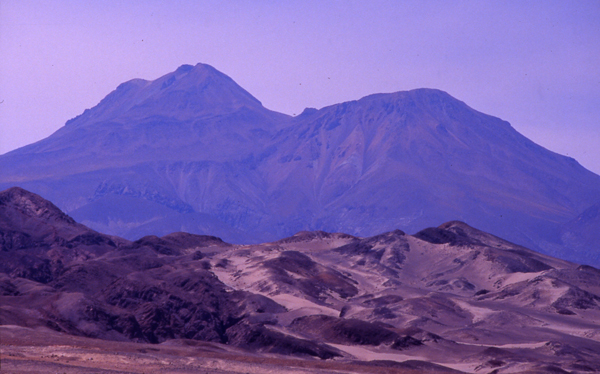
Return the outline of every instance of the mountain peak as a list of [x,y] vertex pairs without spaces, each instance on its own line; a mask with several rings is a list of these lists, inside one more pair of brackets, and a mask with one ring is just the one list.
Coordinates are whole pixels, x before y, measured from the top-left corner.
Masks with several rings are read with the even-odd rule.
[[[186,64],[184,64],[182,65],[176,69],[176,72],[187,72],[195,68],[194,67],[193,65]],[[199,63],[198,65],[200,65]]]
[[55,205],[36,194],[19,187],[13,187],[0,192],[0,208],[16,210],[25,216],[31,218],[40,218],[47,219],[52,218],[72,224],[76,222],[73,219],[64,213],[57,207]]
[[141,79],[133,79],[120,85],[108,95],[95,107],[85,110],[83,114],[67,122],[67,125],[76,125],[96,123],[108,121],[127,122],[137,119],[156,116],[173,118],[183,120],[194,118],[220,115],[237,111],[243,108],[263,109],[261,102],[237,84],[233,79],[209,65],[200,63],[194,66],[185,64],[175,70],[152,81]]
[[[159,90],[169,92],[179,99],[186,98],[193,99],[187,104],[195,106],[203,106],[207,103],[224,105],[229,104],[247,105],[251,106],[255,105],[262,106],[260,102],[249,93],[238,85],[233,79],[211,66],[206,64],[199,63],[194,66],[190,65],[182,65],[173,72],[165,75],[152,82],[151,89],[155,89],[160,86]],[[180,91],[184,91],[185,95],[175,94],[171,93]],[[158,95],[163,102],[168,98]],[[181,105],[178,105],[177,110],[181,110]],[[158,94],[152,90],[154,95]]]

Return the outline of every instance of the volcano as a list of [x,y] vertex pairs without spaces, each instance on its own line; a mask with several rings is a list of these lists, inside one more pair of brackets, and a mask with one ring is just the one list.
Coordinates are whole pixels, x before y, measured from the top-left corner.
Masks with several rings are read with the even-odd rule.
[[92,109],[71,120],[48,138],[0,156],[0,189],[19,186],[43,196],[83,224],[95,230],[133,240],[149,234],[162,235],[178,231],[214,235],[234,243],[257,243],[279,239],[303,230],[321,230],[367,237],[398,228],[410,233],[456,219],[519,244],[561,258],[598,265],[600,258],[583,245],[572,245],[575,219],[600,200],[600,177],[582,167],[574,159],[551,152],[520,135],[508,122],[479,112],[441,90],[424,89],[376,95],[319,109],[307,109],[295,118],[269,110],[226,75],[205,64],[180,66],[177,70],[153,81],[135,79],[122,84]]

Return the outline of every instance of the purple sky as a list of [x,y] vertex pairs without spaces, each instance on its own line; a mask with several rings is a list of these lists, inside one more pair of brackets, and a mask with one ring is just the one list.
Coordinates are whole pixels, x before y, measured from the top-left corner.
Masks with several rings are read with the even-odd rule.
[[65,121],[95,105],[119,84],[133,78],[156,79],[183,64],[208,63],[231,77],[270,109],[290,114],[298,114],[306,107],[318,108],[380,92],[391,92],[422,87],[440,88],[478,110],[507,120],[520,132],[549,149],[573,157],[590,170],[600,173],[600,1],[308,1],[109,1],[56,0],[50,1],[1,0],[0,8],[0,154],[44,138],[64,125]]

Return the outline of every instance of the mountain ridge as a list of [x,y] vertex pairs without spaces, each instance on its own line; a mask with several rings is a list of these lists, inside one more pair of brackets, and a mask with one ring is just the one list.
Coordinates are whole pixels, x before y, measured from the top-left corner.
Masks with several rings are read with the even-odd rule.
[[[173,72],[165,75],[153,81],[149,81],[141,79],[134,79],[121,84],[95,107],[87,110],[81,115],[69,120],[65,125],[76,126],[82,123],[88,124],[117,117],[131,110],[136,111],[152,103],[147,103],[154,97],[161,94],[175,94],[181,91],[195,92],[204,95],[191,102],[196,104],[195,109],[203,109],[197,104],[206,103],[209,96],[214,100],[219,100],[219,103],[230,101],[228,109],[232,109],[233,104],[239,105],[262,106],[260,102],[249,93],[238,85],[229,77],[206,64],[197,64],[196,66],[188,65],[183,65]],[[126,107],[118,107],[114,110],[107,113],[102,113],[102,109],[109,109],[120,102],[128,103]],[[188,103],[178,103],[178,114],[186,113],[180,109],[185,109]],[[215,102],[208,102],[208,105],[215,105]],[[101,114],[93,113],[100,110]],[[203,92],[208,88],[209,92]],[[173,105],[173,101],[167,103]]]
[[563,238],[564,225],[598,201],[600,194],[600,177],[582,167],[575,160],[553,153],[525,138],[503,120],[478,112],[441,90],[425,89],[373,95],[316,110],[307,109],[296,118],[270,111],[227,76],[206,65],[186,65],[153,81],[135,80],[124,83],[94,108],[75,118],[47,139],[0,156],[0,189],[18,185],[43,195],[92,228],[133,239],[149,234],[166,234],[172,231],[216,234],[232,241],[254,243],[278,239],[303,230],[341,231],[363,237],[398,228],[411,232],[457,218],[528,247],[573,260],[582,259],[598,266],[600,257],[587,256],[582,245],[573,252]]

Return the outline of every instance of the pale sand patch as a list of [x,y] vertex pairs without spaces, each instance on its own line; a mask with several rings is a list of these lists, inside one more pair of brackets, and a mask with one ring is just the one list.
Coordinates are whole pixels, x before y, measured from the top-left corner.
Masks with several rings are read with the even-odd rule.
[[546,270],[534,273],[526,273],[518,272],[510,274],[503,278],[503,283],[502,285],[503,287],[508,285],[524,281],[527,281],[544,274]]
[[457,343],[463,345],[476,346],[490,348],[504,348],[509,349],[507,348],[522,349],[533,349],[543,347],[549,341],[539,341],[541,342],[525,343],[516,343],[497,345],[485,344],[465,342],[459,342]]
[[346,353],[351,355],[357,359],[362,361],[383,360],[402,362],[410,360],[418,360],[433,363],[461,371],[466,372],[474,373],[478,363],[450,363],[434,361],[429,358],[416,355],[411,356],[400,353],[385,353],[375,352],[363,347],[329,343],[329,345],[334,347]]
[[469,312],[473,317],[472,324],[486,319],[490,315],[497,312],[487,308],[476,307],[464,301],[453,299],[452,301],[462,308]]
[[401,362],[408,360],[420,360],[429,361],[428,359],[416,356],[411,356],[399,353],[386,353],[374,352],[364,347],[347,345],[327,343],[332,346],[338,349],[351,355],[357,359],[364,361],[379,360],[388,360],[392,361]]
[[308,300],[304,299],[288,294],[280,294],[271,297],[274,301],[292,311],[301,309],[307,313],[305,314],[321,314],[333,316],[338,316],[340,312],[339,311],[325,306],[319,305]]

